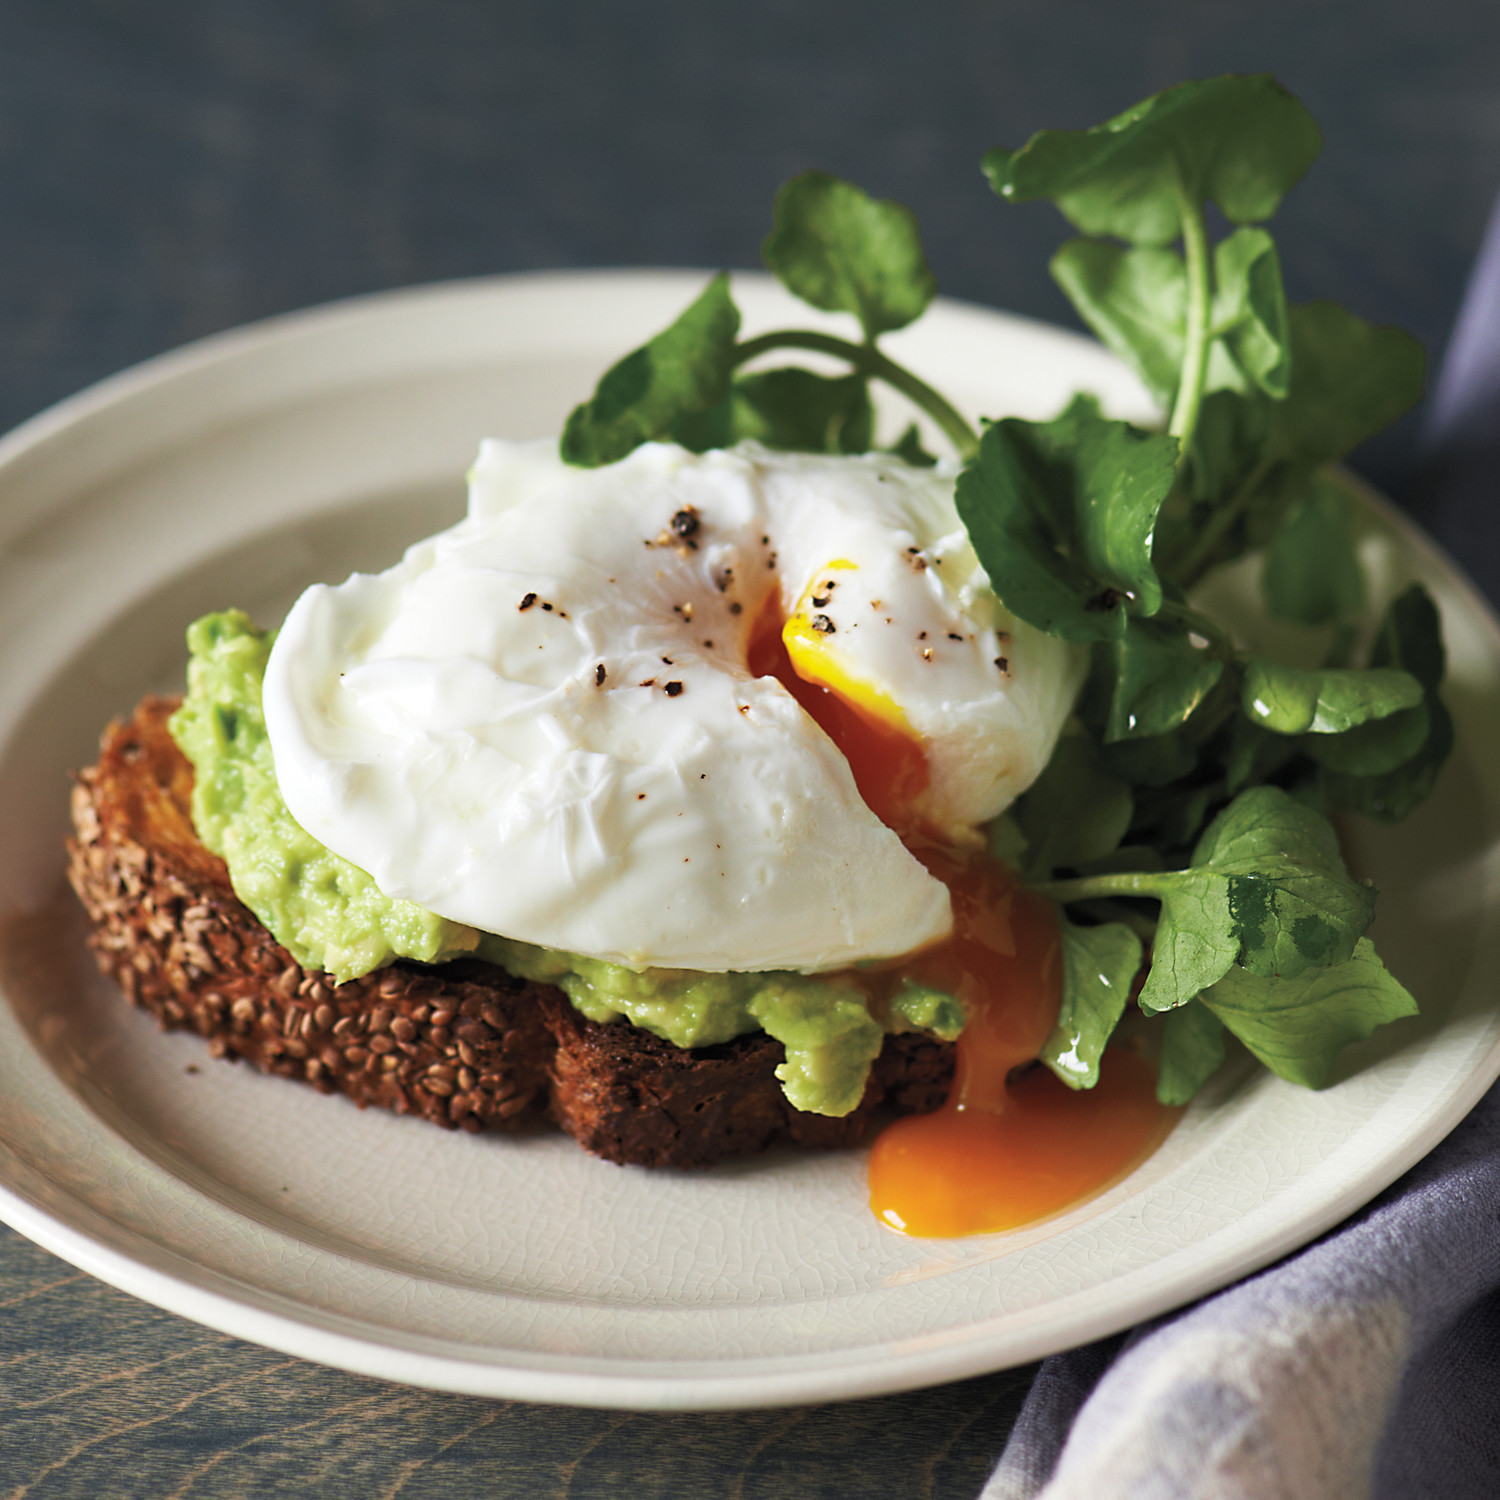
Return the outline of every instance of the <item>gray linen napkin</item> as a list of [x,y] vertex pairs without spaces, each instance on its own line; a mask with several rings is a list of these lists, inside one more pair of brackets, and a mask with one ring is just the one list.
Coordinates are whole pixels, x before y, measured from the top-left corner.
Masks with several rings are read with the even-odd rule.
[[1045,1362],[997,1469],[983,1493],[984,1500],[1124,1500],[1176,1500],[1190,1496],[1229,1500],[1444,1496],[1448,1500],[1500,1494],[1500,1091],[1497,1086],[1443,1144],[1362,1214],[1305,1251],[1177,1316]]
[[[1372,1495],[1382,1500],[1491,1500],[1500,1495],[1500,1090],[1498,1084],[1446,1141],[1367,1209],[1308,1249],[1179,1314],[1045,1362],[981,1500],[1346,1500]],[[1411,498],[1421,518],[1466,564],[1493,601],[1500,595],[1500,214],[1497,206],[1427,415],[1430,460]]]

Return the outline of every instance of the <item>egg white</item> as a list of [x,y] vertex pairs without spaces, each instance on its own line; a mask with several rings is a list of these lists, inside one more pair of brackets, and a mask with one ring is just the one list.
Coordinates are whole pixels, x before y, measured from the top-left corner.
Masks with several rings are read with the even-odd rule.
[[754,446],[700,455],[653,443],[607,469],[569,468],[550,444],[485,443],[471,476],[469,516],[457,526],[415,545],[392,570],[309,590],[291,610],[270,657],[263,698],[279,783],[294,818],[331,849],[369,872],[383,891],[469,925],[534,944],[629,964],[708,970],[824,970],[910,952],[944,936],[952,925],[949,895],[863,803],[845,759],[782,685],[745,666],[750,632],[769,602],[787,615],[822,600],[808,650],[837,676],[896,714],[923,747],[931,777],[918,810],[929,825],[957,843],[1009,803],[1044,766],[1081,680],[1078,653],[1014,620],[995,599],[955,517],[952,472],[914,469],[891,457],[833,458],[772,453]]

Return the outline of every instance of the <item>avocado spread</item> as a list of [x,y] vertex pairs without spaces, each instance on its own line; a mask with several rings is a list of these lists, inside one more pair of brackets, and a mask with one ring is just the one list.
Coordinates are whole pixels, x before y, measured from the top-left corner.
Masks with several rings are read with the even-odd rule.
[[845,1115],[857,1105],[885,1031],[926,1030],[950,1040],[963,1028],[963,1010],[951,996],[909,984],[900,986],[876,1019],[861,990],[848,978],[787,973],[714,973],[630,968],[488,935],[381,893],[369,875],[323,846],[294,821],[280,794],[261,706],[261,688],[273,635],[256,629],[245,613],[230,611],[204,616],[188,630],[188,691],[169,728],[196,772],[191,815],[203,844],[225,860],[236,894],[299,963],[345,982],[400,959],[433,964],[468,954],[498,964],[522,978],[556,984],[582,1014],[598,1022],[624,1018],[682,1048],[712,1045],[761,1028],[784,1044],[787,1061],[776,1070],[788,1099],[797,1109],[830,1115]]

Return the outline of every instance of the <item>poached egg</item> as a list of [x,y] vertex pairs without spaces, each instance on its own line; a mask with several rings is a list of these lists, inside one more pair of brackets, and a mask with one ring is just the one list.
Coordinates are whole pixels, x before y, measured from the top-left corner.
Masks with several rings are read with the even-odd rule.
[[[953,847],[977,843],[979,826],[1001,812],[1044,768],[1082,680],[1082,654],[1014,619],[993,594],[954,510],[952,469],[917,469],[892,456],[828,457],[770,452],[753,445],[702,454],[651,443],[605,469],[566,466],[552,443],[485,442],[471,475],[467,518],[415,546],[391,570],[307,590],[288,615],[268,662],[263,701],[279,784],[292,816],[317,839],[370,874],[382,891],[488,933],[636,967],[817,972],[911,953],[946,937],[954,926],[949,890],[909,851],[896,830]],[[866,775],[804,707],[808,692],[828,696],[885,763],[881,776]]]

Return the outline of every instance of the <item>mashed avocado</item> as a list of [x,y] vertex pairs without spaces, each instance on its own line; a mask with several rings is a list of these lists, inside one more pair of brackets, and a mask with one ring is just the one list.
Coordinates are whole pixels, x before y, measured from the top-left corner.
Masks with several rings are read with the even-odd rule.
[[192,818],[205,845],[224,859],[239,898],[302,966],[324,970],[342,983],[402,958],[430,964],[469,954],[494,962],[524,978],[557,984],[582,1014],[601,1023],[622,1017],[682,1048],[708,1046],[760,1028],[784,1043],[788,1060],[776,1070],[789,1101],[799,1110],[844,1115],[856,1106],[885,1031],[927,1030],[949,1039],[963,1028],[958,1002],[937,992],[905,984],[890,1001],[884,1025],[872,1016],[862,991],[836,978],[783,973],[712,973],[630,968],[487,935],[380,892],[371,877],[318,842],[295,823],[280,794],[261,708],[261,687],[273,637],[237,610],[204,616],[189,628],[188,692],[169,728],[195,770]]
[[[776,1071],[788,1100],[798,1109],[830,1115],[845,1115],[859,1103],[871,1062],[880,1050],[885,1029],[872,1017],[863,993],[849,985],[793,973],[712,973],[657,969],[634,971],[611,963],[488,937],[481,940],[479,953],[522,977],[555,983],[587,1018],[604,1023],[622,1017],[682,1047],[710,1046],[760,1028],[783,1043],[788,1058]],[[887,1029],[907,1029],[904,1015],[892,1008],[898,1022]]]
[[273,636],[257,630],[242,612],[232,611],[202,617],[189,628],[188,692],[168,727],[195,770],[192,819],[204,844],[225,860],[237,895],[302,966],[324,969],[340,982],[363,975],[400,957],[431,963],[473,952],[480,936],[474,929],[451,923],[409,902],[386,898],[367,874],[328,850],[296,824],[280,795],[261,708],[261,686]]

